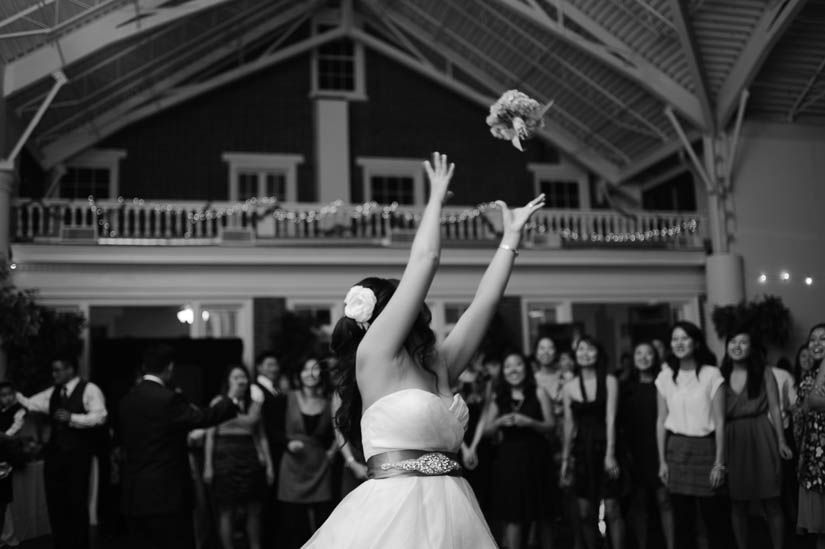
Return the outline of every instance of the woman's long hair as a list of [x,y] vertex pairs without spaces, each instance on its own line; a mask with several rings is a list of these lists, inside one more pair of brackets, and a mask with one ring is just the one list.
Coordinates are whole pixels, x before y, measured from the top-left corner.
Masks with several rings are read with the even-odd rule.
[[595,364],[593,366],[598,376],[607,376],[608,358],[603,347],[600,342],[593,337],[585,334],[580,337],[576,342],[576,346],[573,352],[573,358],[576,365],[576,375],[580,375],[582,366],[578,362],[577,350],[580,343],[585,343],[593,347],[597,350],[597,356]]
[[748,356],[745,360],[747,375],[747,393],[749,400],[758,397],[763,387],[766,364],[765,363],[764,354],[758,342],[752,334],[746,329],[735,329],[728,334],[725,340],[725,355],[722,361],[721,367],[721,371],[726,383],[730,388],[730,378],[733,370],[734,362],[727,351],[728,345],[733,338],[739,335],[747,335],[750,339],[750,351]]
[[538,359],[538,348],[540,343],[544,340],[548,340],[553,345],[554,353],[553,359],[549,365],[551,368],[557,366],[558,361],[559,349],[554,339],[548,335],[542,335],[535,340],[532,349],[532,354],[529,358],[528,365],[534,367],[535,371],[539,371],[542,366]]
[[[717,359],[714,353],[709,349],[702,331],[699,327],[692,323],[687,321],[677,321],[670,330],[671,341],[673,336],[673,332],[678,328],[682,329],[693,342],[694,349],[693,353],[693,357],[696,362],[696,373],[697,379],[701,368],[705,365],[717,365]],[[672,370],[673,380],[675,383],[676,381],[680,366],[680,360],[671,351],[666,358],[666,362]]]
[[[597,393],[595,398],[599,397],[600,387],[605,387],[606,380],[608,373],[608,357],[601,343],[593,337],[585,334],[577,340],[574,352],[575,370],[575,376],[582,376],[582,367],[578,362],[577,350],[579,345],[583,343],[587,344],[595,348],[597,352],[597,357],[593,367],[596,373],[597,385]],[[587,400],[586,394],[582,393],[583,402]]]
[[[338,321],[333,331],[330,348],[338,360],[332,371],[333,385],[341,400],[341,404],[335,415],[335,423],[345,440],[361,447],[360,419],[362,413],[363,401],[356,382],[356,355],[358,347],[366,333],[356,321],[343,315]],[[430,327],[431,313],[423,303],[421,309],[405,341],[404,347],[413,359],[426,370],[430,371],[437,382],[437,377],[431,366],[434,353],[436,338]],[[372,290],[377,301],[369,322],[370,326],[384,309],[398,286],[398,280],[373,277],[368,277],[355,284]]]
[[802,367],[802,353],[807,352],[809,356],[809,363],[813,363],[810,354],[809,346],[807,341],[799,347],[796,354],[793,372],[794,378],[797,385],[801,382],[805,374],[812,369],[809,364],[809,368],[805,371]]
[[228,394],[230,384],[229,379],[231,375],[236,369],[243,372],[247,379],[247,387],[243,394],[239,399],[244,411],[248,410],[251,403],[251,386],[252,382],[251,377],[247,369],[243,366],[239,364],[232,364],[225,370],[221,386],[221,394],[226,395]]
[[302,374],[303,369],[308,361],[314,361],[318,370],[319,383],[323,397],[328,399],[331,395],[330,366],[334,361],[316,354],[311,353],[302,356],[298,362],[297,368],[291,373],[290,380],[291,386],[300,391],[303,387]]
[[653,377],[655,379],[661,371],[661,367],[663,360],[655,346],[652,342],[652,340],[641,340],[636,343],[633,348],[633,367],[631,371],[630,379],[634,381],[639,381],[640,377],[640,370],[635,365],[635,353],[638,348],[643,345],[648,347],[652,350],[653,356],[653,361],[648,371]]
[[809,331],[808,337],[809,355],[811,363],[811,367],[808,372],[813,372],[818,371],[818,368],[822,366],[823,363],[825,363],[825,358],[818,360],[814,358],[813,353],[810,349],[810,340],[814,332],[821,329],[825,329],[825,323],[818,323],[812,327]]
[[499,414],[509,413],[512,408],[513,401],[512,396],[512,387],[504,377],[504,363],[512,356],[517,356],[522,360],[524,367],[524,380],[522,383],[522,390],[525,400],[531,394],[535,394],[536,388],[535,374],[529,360],[521,353],[515,350],[506,352],[502,361],[502,370],[499,381],[495,388],[495,401],[499,409]]

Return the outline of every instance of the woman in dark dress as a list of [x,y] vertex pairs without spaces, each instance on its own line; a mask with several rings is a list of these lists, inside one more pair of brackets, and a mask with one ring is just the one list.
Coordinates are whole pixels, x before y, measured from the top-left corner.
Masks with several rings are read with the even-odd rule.
[[282,458],[279,474],[278,499],[288,504],[287,509],[295,539],[306,539],[324,522],[331,511],[333,499],[332,462],[338,451],[338,445],[334,433],[326,372],[321,363],[315,356],[304,360],[297,380],[300,389],[287,394],[285,432],[288,440],[287,451]]
[[766,366],[758,345],[753,344],[750,334],[744,330],[738,330],[727,336],[726,352],[721,369],[725,382],[726,421],[725,429],[728,471],[728,491],[731,502],[731,520],[737,544],[741,549],[749,547],[748,538],[749,523],[748,508],[755,503],[760,506],[767,521],[768,529],[774,549],[784,548],[784,518],[780,502],[782,459],[789,459],[793,456],[785,441],[779,404],[780,395],[773,373]]
[[[532,370],[523,356],[517,353],[508,353],[503,364],[503,378],[490,405],[485,423],[488,434],[500,433],[501,440],[494,457],[490,504],[491,517],[504,523],[504,535],[507,547],[520,549],[525,532],[530,523],[541,519],[546,505],[557,497],[557,493],[549,493],[541,481],[544,475],[543,469],[551,464],[545,461],[545,436],[553,430],[551,404],[546,392],[536,387]],[[543,547],[550,547],[552,539],[543,539]]]
[[[261,548],[261,510],[267,487],[274,482],[274,473],[268,445],[261,420],[261,408],[264,396],[258,386],[251,386],[249,375],[244,367],[236,365],[230,367],[224,383],[224,394],[239,404],[240,412],[236,417],[206,431],[204,455],[204,482],[212,485],[212,492],[218,512],[218,528],[223,549],[232,549],[234,545],[234,518],[237,510],[245,509],[247,534],[250,549]],[[213,404],[223,397],[218,395]]]
[[572,454],[575,489],[579,505],[583,538],[588,549],[597,549],[597,512],[600,501],[604,500],[606,516],[612,549],[622,549],[624,540],[624,522],[618,500],[623,495],[622,469],[617,458],[615,424],[618,400],[618,383],[614,376],[606,373],[606,360],[600,345],[592,338],[585,336],[577,341],[576,350],[577,376],[564,386],[565,430],[562,469],[562,479],[567,476]]
[[633,355],[634,367],[633,375],[622,387],[620,402],[620,432],[629,457],[629,470],[632,487],[629,513],[637,548],[644,549],[648,548],[648,511],[651,502],[656,502],[667,549],[674,549],[673,514],[667,490],[658,476],[659,464],[656,435],[657,405],[657,391],[654,382],[661,368],[661,359],[652,343],[646,341],[636,344]]

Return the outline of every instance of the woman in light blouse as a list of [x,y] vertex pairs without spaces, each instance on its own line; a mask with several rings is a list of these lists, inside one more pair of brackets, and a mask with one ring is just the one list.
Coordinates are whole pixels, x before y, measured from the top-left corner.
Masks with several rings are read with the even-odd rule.
[[677,547],[694,547],[696,537],[696,513],[697,506],[705,523],[711,549],[728,547],[730,529],[727,512],[718,492],[725,482],[725,412],[724,391],[719,391],[724,381],[719,369],[715,367],[716,359],[707,347],[702,331],[691,322],[679,321],[671,329],[671,354],[655,382],[658,392],[657,445],[659,454],[661,480],[670,489]]

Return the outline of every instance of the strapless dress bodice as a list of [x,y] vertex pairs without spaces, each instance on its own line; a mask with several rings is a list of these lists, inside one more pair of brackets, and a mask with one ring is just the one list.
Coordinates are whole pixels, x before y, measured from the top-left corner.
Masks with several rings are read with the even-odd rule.
[[366,459],[380,453],[397,450],[413,450],[436,451],[455,453],[459,451],[467,426],[469,415],[468,407],[460,395],[455,395],[449,407],[440,396],[422,389],[404,389],[385,395],[373,403],[362,415],[361,428],[364,453]]

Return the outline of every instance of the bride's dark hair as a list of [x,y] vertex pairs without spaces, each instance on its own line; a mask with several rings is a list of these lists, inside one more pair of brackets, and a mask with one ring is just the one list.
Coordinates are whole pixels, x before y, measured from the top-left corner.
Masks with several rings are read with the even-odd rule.
[[[356,321],[343,315],[338,321],[333,331],[330,346],[338,360],[331,373],[336,392],[340,395],[341,404],[335,415],[335,424],[347,442],[361,447],[360,421],[363,403],[356,381],[356,352],[366,332]],[[422,304],[421,310],[405,340],[404,347],[413,359],[425,369],[436,375],[430,367],[434,352],[436,338],[430,327],[431,314],[426,304]],[[355,284],[373,291],[377,301],[369,321],[370,326],[386,306],[398,286],[398,280],[373,277],[368,277]]]

